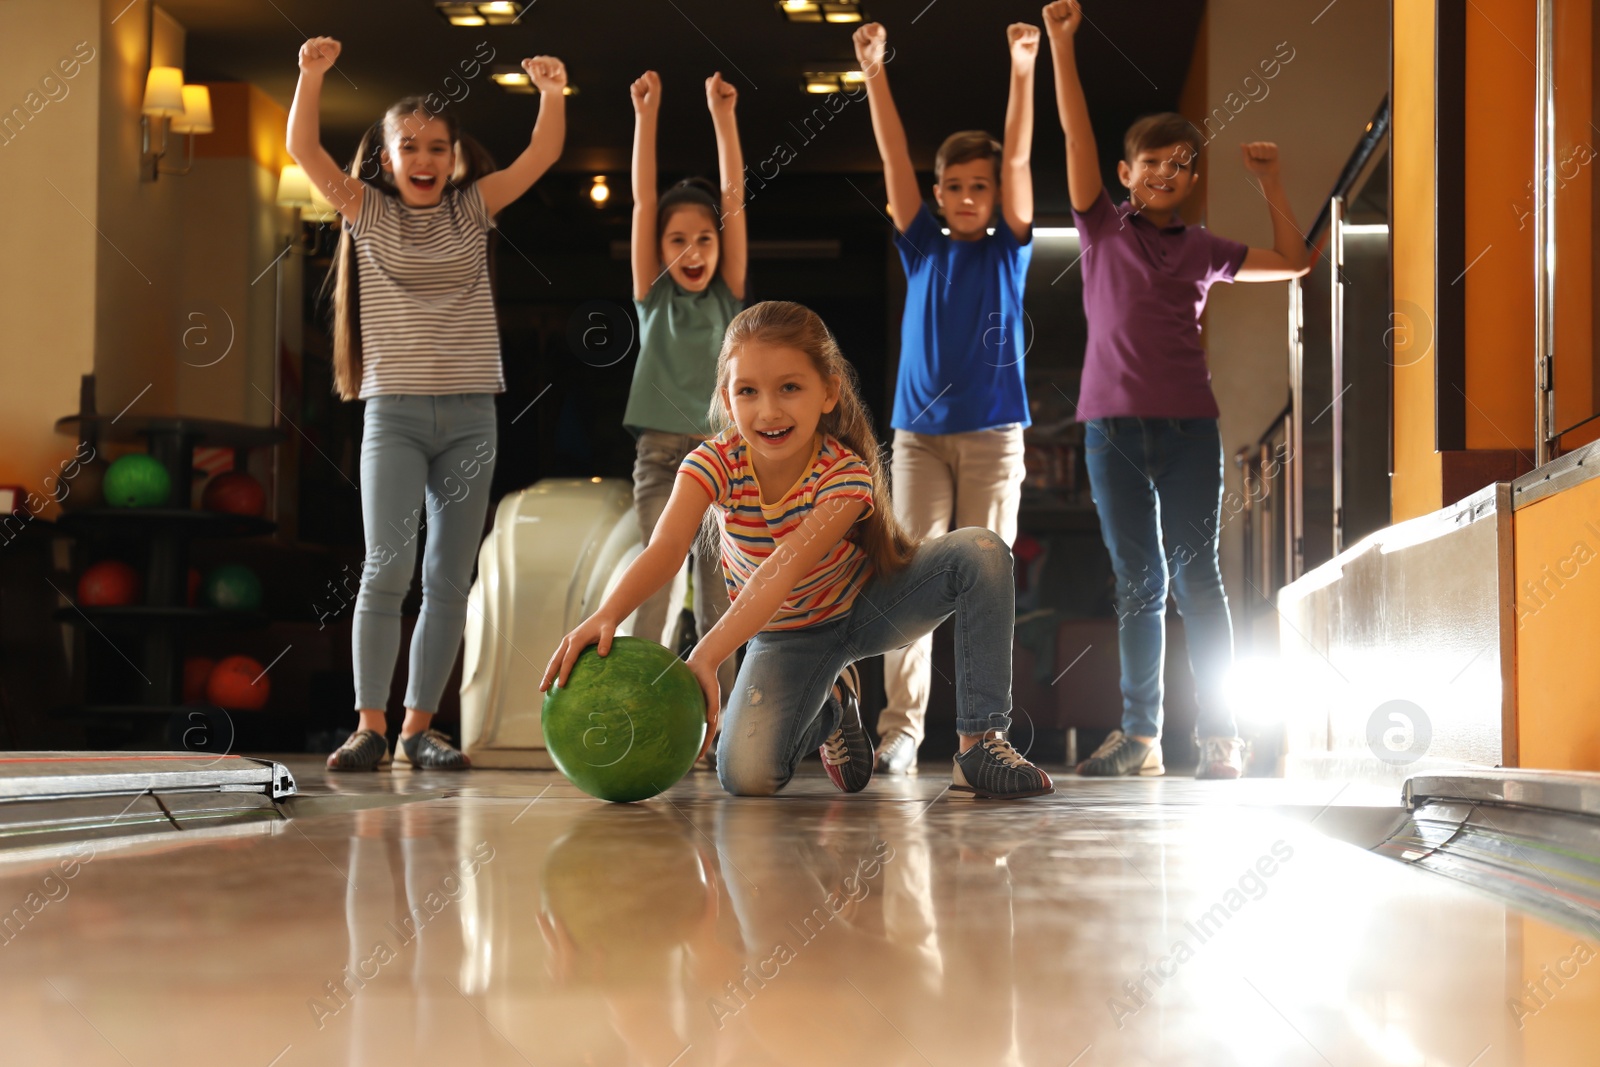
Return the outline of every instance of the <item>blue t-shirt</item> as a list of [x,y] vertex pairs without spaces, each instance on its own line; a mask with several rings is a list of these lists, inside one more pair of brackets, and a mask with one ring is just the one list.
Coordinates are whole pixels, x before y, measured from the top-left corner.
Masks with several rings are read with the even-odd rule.
[[1023,358],[1025,351],[1023,289],[1033,244],[1019,242],[1001,217],[993,234],[975,241],[955,240],[941,232],[941,226],[924,203],[909,228],[894,238],[908,280],[892,422],[893,428],[926,434],[962,433],[1011,424],[1030,425],[1024,382]]

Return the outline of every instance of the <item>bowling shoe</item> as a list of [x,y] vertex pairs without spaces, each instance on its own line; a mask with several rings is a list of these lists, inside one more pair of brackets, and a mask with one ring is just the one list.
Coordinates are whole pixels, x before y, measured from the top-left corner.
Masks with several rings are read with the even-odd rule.
[[1238,779],[1242,773],[1244,742],[1239,737],[1204,737],[1199,739],[1200,753],[1195,772],[1195,779]]
[[1054,793],[1053,782],[1047,773],[1032,764],[1012,747],[1003,731],[996,729],[986,732],[978,743],[954,758],[952,792],[968,793],[978,797],[994,799],[1017,799]]
[[873,773],[874,755],[872,743],[861,717],[858,697],[860,685],[856,667],[852,664],[846,667],[839,680],[839,700],[842,710],[840,725],[825,741],[819,750],[829,777],[838,789],[847,793],[858,792],[868,784]]
[[[1088,759],[1080,762],[1078,768],[1080,774],[1091,776],[1106,776],[1112,773],[1104,769],[1107,765],[1106,759],[1119,751],[1125,737],[1124,733],[1119,729],[1112,731]],[[1134,770],[1116,771],[1117,775],[1134,774],[1141,776],[1162,776],[1165,772],[1162,750],[1159,738],[1146,749],[1142,760]],[[1091,765],[1097,769],[1084,770],[1084,765]]]
[[360,729],[350,735],[328,758],[326,765],[329,771],[375,770],[384,763],[388,756],[388,746],[384,736],[372,730]]
[[876,768],[878,772],[896,775],[908,775],[917,773],[917,741],[908,731],[895,731],[881,739],[876,758]]
[[395,753],[395,764],[408,764],[414,769],[464,770],[470,768],[470,760],[452,744],[446,735],[434,728],[406,737],[401,737]]

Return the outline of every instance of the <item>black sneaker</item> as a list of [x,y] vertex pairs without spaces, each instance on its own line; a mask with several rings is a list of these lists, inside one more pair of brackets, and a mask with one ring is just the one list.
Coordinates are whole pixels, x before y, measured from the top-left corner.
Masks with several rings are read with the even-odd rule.
[[327,759],[326,766],[329,771],[373,771],[383,764],[388,756],[388,748],[385,736],[369,729],[359,729],[348,737]]
[[954,758],[953,784],[950,791],[970,793],[978,797],[997,799],[1017,799],[1054,793],[1053,783],[1048,774],[1032,764],[1011,746],[1002,730],[989,730],[977,744]]
[[[1150,745],[1143,761],[1136,772],[1140,776],[1162,776],[1165,772],[1162,749],[1159,737]],[[1117,749],[1125,735],[1119,728],[1111,731],[1104,741],[1090,756],[1088,760],[1080,761],[1080,764],[1105,757]]]
[[876,772],[894,775],[909,775],[917,773],[917,743],[913,736],[905,731],[896,731],[881,739],[876,758]]
[[1107,777],[1131,776],[1143,774],[1151,753],[1151,745],[1124,734],[1117,737],[1114,743],[1109,740],[1090,758],[1080,763],[1077,768],[1078,773],[1084,776]]
[[470,759],[453,745],[445,734],[435,729],[429,729],[420,733],[401,738],[395,754],[396,763],[408,763],[414,769],[464,770],[470,768]]
[[868,783],[873,773],[874,755],[873,745],[861,719],[859,703],[859,677],[855,666],[851,664],[845,668],[838,681],[842,711],[840,726],[830,735],[819,749],[825,768],[834,785],[844,793],[860,792]]

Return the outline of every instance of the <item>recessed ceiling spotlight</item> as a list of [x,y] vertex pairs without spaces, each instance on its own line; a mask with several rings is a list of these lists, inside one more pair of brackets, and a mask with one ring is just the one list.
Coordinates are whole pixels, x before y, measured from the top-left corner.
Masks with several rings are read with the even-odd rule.
[[860,6],[860,0],[776,0],[777,9],[791,22],[828,23],[858,23],[864,21],[865,16]]
[[[510,93],[533,95],[538,92],[528,74],[519,67],[509,66],[499,66],[490,73],[490,79]],[[563,90],[563,96],[577,95],[579,91],[577,87],[569,83]]]
[[803,76],[803,87],[808,94],[825,94],[852,90],[864,84],[865,78],[860,70],[843,71],[823,71],[806,71]]
[[435,10],[453,26],[472,27],[513,25],[520,19],[525,5],[519,0],[494,0],[490,2],[464,3],[453,0],[435,0]]

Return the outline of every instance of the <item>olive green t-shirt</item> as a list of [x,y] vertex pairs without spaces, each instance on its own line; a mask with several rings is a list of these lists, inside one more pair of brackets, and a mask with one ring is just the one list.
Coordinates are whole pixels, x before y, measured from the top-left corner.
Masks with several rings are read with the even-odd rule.
[[714,432],[706,417],[715,389],[716,360],[728,325],[741,307],[720,275],[698,294],[685,291],[665,272],[652,285],[644,301],[634,300],[640,324],[640,346],[623,425],[637,437],[644,430],[707,436]]

